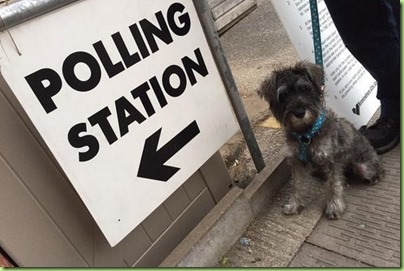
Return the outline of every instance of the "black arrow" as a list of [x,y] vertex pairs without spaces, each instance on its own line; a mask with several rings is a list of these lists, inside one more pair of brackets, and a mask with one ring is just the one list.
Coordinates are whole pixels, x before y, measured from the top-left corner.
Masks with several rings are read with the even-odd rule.
[[196,121],[194,121],[190,124],[166,144],[158,150],[157,149],[162,129],[161,128],[145,140],[144,148],[143,151],[137,176],[150,179],[167,182],[179,169],[179,168],[163,165],[167,161],[178,152],[200,133],[200,131]]

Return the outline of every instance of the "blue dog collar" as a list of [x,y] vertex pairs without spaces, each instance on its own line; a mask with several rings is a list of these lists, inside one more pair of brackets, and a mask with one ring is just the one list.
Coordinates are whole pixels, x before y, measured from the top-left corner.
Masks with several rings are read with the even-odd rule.
[[292,135],[296,138],[299,143],[299,150],[298,157],[301,161],[306,162],[308,162],[308,156],[307,152],[308,146],[311,142],[311,140],[316,133],[320,130],[324,122],[325,118],[325,111],[321,109],[321,112],[319,116],[316,120],[312,128],[307,132],[302,134],[294,132],[292,132]]

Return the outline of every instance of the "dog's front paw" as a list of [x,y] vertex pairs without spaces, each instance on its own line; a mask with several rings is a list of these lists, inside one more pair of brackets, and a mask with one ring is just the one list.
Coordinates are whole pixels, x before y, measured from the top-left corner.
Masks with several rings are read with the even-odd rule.
[[335,220],[339,219],[342,215],[345,209],[345,204],[342,199],[334,199],[330,201],[327,204],[326,208],[325,213],[328,219]]
[[303,207],[300,203],[296,202],[287,202],[283,207],[283,213],[289,215],[299,214],[302,211]]
[[367,180],[370,186],[374,185],[378,183],[379,183],[380,179],[384,176],[384,171],[382,171],[380,172],[374,176],[373,177],[373,178]]
[[374,178],[370,180],[367,180],[369,185],[371,186],[376,184],[380,181],[379,178]]

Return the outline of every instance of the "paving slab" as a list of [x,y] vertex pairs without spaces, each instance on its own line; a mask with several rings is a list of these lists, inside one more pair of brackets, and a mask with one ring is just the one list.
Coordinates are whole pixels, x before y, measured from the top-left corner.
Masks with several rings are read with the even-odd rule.
[[225,263],[225,267],[287,267],[299,249],[301,245],[311,233],[322,214],[322,208],[324,201],[321,197],[321,184],[316,182],[311,187],[307,185],[307,190],[302,193],[304,197],[302,202],[305,207],[300,215],[289,216],[282,214],[282,207],[289,196],[291,192],[290,182],[286,184],[267,206],[263,208],[239,239],[218,263]]
[[362,263],[356,259],[352,259],[324,249],[307,243],[304,243],[301,247],[298,253],[292,261],[288,267],[339,267],[343,266],[348,267],[370,267],[369,265]]
[[366,264],[378,267],[400,267],[400,145],[393,150],[381,156],[382,157],[386,172],[385,178],[379,183],[373,186],[367,186],[363,184],[352,185],[346,189],[345,197],[347,204],[347,208],[340,220],[332,221],[322,218],[309,238],[307,242],[345,256],[356,259]]

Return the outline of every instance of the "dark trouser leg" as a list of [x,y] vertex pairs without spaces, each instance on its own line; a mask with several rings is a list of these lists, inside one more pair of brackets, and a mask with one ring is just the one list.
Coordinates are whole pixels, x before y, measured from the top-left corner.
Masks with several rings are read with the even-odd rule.
[[364,134],[380,154],[392,149],[399,141],[400,97],[400,2],[396,0],[325,0],[327,7],[345,45],[377,81],[378,85],[377,97],[381,103],[381,118],[375,125],[368,127]]
[[346,46],[352,53],[378,82],[378,88],[377,97],[381,102],[381,117],[399,119],[400,111],[400,26],[399,18],[400,4],[398,0],[325,0],[326,4],[336,26]]

